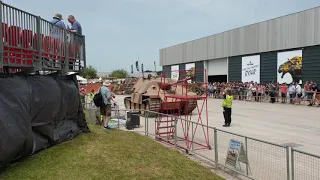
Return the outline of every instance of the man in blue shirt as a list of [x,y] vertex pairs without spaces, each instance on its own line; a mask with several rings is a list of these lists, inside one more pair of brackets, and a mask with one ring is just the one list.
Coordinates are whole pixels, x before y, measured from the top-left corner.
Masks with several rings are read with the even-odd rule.
[[111,115],[111,102],[112,100],[115,104],[116,103],[108,86],[112,85],[111,84],[107,82],[105,82],[104,81],[103,86],[100,87],[99,91],[101,94],[103,98],[104,103],[101,107],[100,105],[100,113],[103,117],[104,125],[104,129],[110,129],[108,125]]
[[70,21],[71,27],[70,29],[68,25],[68,28],[69,30],[80,35],[82,35],[82,28],[79,22],[77,21],[76,20],[74,16],[73,15],[69,15],[68,19],[69,23]]
[[57,39],[61,39],[62,41],[63,37],[63,29],[66,29],[65,23],[62,21],[63,19],[61,14],[57,13],[50,22],[55,25],[51,25],[50,28],[50,36]]

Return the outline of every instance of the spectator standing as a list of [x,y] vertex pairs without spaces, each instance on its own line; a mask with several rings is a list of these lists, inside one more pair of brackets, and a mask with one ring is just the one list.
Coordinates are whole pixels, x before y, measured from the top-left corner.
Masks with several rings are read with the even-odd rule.
[[108,125],[111,115],[111,102],[112,100],[115,104],[116,103],[109,88],[109,87],[111,84],[107,82],[105,82],[104,81],[103,86],[100,87],[98,91],[100,92],[103,98],[103,102],[104,102],[102,106],[100,106],[100,113],[103,117],[104,125],[104,129],[110,129],[110,127]]
[[275,99],[276,97],[275,96],[276,92],[276,88],[274,84],[270,84],[270,89],[269,87],[270,91],[270,101],[271,103],[275,103]]
[[251,83],[249,83],[247,87],[247,100],[250,101],[251,101],[252,95],[253,84]]
[[294,104],[295,92],[295,88],[292,82],[289,87],[289,91],[290,101],[291,104]]
[[307,106],[311,106],[316,104],[315,103],[316,94],[319,93],[318,90],[318,88],[316,84],[314,82],[311,86],[310,93],[312,94],[310,104]]
[[298,82],[296,82],[295,90],[296,94],[296,103],[301,104],[302,90],[302,89]]
[[[306,83],[304,85],[304,97],[302,98],[307,98],[308,96],[309,89],[310,89],[309,83],[307,80]],[[307,100],[308,100],[309,99],[307,99]]]
[[282,101],[281,103],[286,103],[287,101],[287,96],[288,88],[286,84],[284,83],[283,83],[280,88]]

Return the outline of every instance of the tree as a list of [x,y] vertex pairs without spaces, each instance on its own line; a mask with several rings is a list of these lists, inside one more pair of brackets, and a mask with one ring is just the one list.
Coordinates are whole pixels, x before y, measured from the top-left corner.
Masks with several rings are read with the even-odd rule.
[[129,75],[127,71],[122,69],[118,69],[120,70],[113,70],[109,75],[109,77],[118,78],[124,78],[129,77]]
[[86,68],[86,70],[81,71],[80,76],[81,76],[87,79],[93,79],[97,77],[97,71],[94,67],[90,65],[90,66]]

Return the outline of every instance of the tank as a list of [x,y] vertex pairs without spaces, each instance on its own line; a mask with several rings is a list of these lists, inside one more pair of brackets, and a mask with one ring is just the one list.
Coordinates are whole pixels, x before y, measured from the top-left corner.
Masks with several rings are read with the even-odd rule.
[[[186,91],[189,96],[196,96],[197,93],[189,91],[185,86],[177,85],[177,80],[166,78],[165,80],[165,84],[163,83],[163,79],[159,78],[152,78],[139,78],[133,87],[131,96],[125,97],[124,99],[125,109],[141,110],[141,115],[145,115],[145,110],[147,110],[164,113],[169,113],[190,114],[197,106],[197,100],[187,100],[187,98],[175,98],[173,97],[186,96]],[[151,116],[155,113],[150,113],[147,115]]]

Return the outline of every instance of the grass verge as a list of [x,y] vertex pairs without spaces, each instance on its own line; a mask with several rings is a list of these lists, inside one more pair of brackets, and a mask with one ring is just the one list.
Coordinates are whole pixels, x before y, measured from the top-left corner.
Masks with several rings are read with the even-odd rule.
[[90,126],[91,133],[82,135],[69,142],[66,142],[41,152],[33,157],[27,158],[14,166],[10,167],[0,175],[0,179],[97,179],[163,179],[191,179],[189,180],[200,179],[220,180],[223,179],[213,173],[208,169],[182,155],[177,151],[169,149],[158,143],[148,138],[135,133],[117,130],[104,130],[99,126]]

